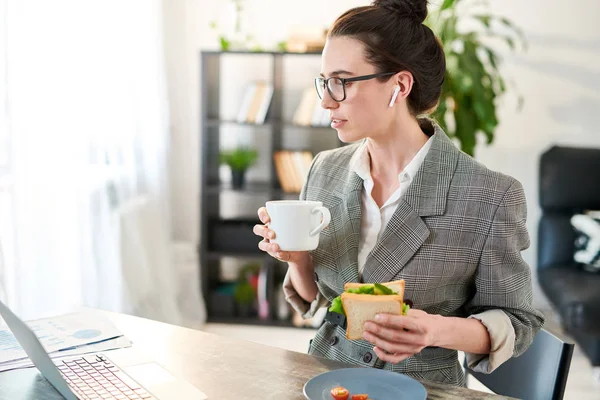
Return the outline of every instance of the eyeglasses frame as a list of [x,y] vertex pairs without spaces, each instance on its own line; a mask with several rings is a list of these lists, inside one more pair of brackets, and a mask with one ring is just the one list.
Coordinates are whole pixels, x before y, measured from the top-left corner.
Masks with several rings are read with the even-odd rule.
[[[388,72],[384,73],[379,73],[360,76],[348,78],[341,78],[336,76],[327,78],[319,77],[315,78],[315,88],[317,92],[319,99],[323,99],[319,93],[319,80],[322,80],[324,86],[327,90],[331,99],[337,102],[342,102],[347,98],[346,91],[346,82],[351,82],[368,80],[379,77],[388,76],[396,74],[396,72]],[[330,89],[327,82],[332,79],[339,79],[342,83],[343,93],[343,97],[340,101],[334,98]]]

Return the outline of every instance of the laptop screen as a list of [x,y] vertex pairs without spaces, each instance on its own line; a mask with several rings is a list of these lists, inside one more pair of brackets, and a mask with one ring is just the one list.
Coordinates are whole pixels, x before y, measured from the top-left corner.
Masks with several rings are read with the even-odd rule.
[[77,396],[70,390],[66,382],[52,361],[33,331],[20,319],[0,300],[0,314],[19,343],[36,367],[49,382],[68,400],[78,400]]

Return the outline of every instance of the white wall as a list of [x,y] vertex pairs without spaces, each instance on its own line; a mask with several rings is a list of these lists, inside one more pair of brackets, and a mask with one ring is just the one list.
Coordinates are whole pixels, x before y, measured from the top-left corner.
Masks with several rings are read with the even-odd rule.
[[[523,28],[529,40],[529,49],[525,54],[506,54],[505,71],[515,82],[525,101],[523,111],[516,113],[516,96],[507,96],[500,106],[500,125],[497,130],[495,143],[491,147],[479,146],[477,158],[493,169],[512,175],[521,181],[525,188],[529,206],[529,223],[532,245],[524,254],[525,260],[535,267],[535,252],[539,211],[537,195],[537,164],[540,154],[553,144],[567,144],[600,147],[600,24],[596,23],[600,11],[600,3],[596,0],[575,0],[569,3],[557,0],[493,1],[493,10],[508,17]],[[196,242],[198,238],[198,180],[199,107],[198,54],[200,49],[216,48],[216,36],[208,27],[210,20],[221,18],[228,3],[223,1],[216,9],[209,0],[164,0],[169,94],[171,99],[172,133],[174,151],[172,212],[176,239]],[[368,4],[368,1],[348,0],[306,0],[302,2],[293,2],[269,0],[247,1],[247,27],[265,46],[284,39],[290,26],[296,25],[327,26],[342,12],[352,6]],[[548,305],[535,284],[535,302],[542,307]]]

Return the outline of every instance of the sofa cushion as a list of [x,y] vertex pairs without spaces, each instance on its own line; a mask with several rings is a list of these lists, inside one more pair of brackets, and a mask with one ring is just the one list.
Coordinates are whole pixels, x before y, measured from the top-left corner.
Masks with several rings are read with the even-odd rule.
[[571,223],[576,233],[574,260],[583,265],[583,268],[591,272],[596,272],[600,273],[600,211],[591,211],[584,214],[576,214],[571,219]]
[[551,211],[563,213],[577,212],[583,210],[593,210],[600,209],[600,188],[598,184],[600,180],[600,148],[589,148],[554,146],[542,154],[540,161],[539,176],[539,194],[540,206],[544,213]]
[[570,221],[573,214],[567,214],[545,213],[540,218],[538,230],[538,248],[537,253],[538,259],[537,268],[541,269],[555,265],[564,265],[573,263],[574,251],[574,246],[576,238],[576,233],[572,226]]
[[538,271],[538,279],[541,287],[550,301],[556,308],[562,319],[563,323],[568,330],[576,330],[585,332],[589,334],[600,335],[600,274],[593,273],[583,270],[579,265],[557,265],[547,268]]

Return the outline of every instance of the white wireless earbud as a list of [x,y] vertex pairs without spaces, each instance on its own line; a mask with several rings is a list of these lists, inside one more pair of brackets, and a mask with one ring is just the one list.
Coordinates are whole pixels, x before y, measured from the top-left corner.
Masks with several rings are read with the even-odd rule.
[[389,104],[389,107],[392,107],[397,97],[400,90],[400,86],[398,85],[396,85],[395,88],[393,95]]

